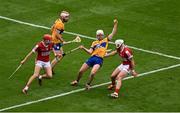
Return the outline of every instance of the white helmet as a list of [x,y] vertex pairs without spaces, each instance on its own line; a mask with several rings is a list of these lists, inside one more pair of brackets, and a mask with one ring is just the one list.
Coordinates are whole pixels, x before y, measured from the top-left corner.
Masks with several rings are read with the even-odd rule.
[[103,35],[104,35],[104,34],[103,30],[97,30],[96,33],[96,35],[101,35],[99,34]]
[[61,17],[66,17],[70,15],[69,12],[65,11],[62,11],[60,14]]
[[119,39],[115,41],[116,48],[119,48],[124,42],[124,40],[120,39]]

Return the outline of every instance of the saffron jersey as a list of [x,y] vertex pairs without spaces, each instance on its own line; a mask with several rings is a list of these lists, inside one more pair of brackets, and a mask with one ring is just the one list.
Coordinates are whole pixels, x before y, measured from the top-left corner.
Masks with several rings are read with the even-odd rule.
[[108,43],[109,41],[107,37],[102,40],[101,41],[97,40],[92,43],[91,47],[93,50],[92,54],[90,55],[93,56],[97,56],[103,58],[105,56],[107,48],[108,48]]
[[57,34],[56,36],[57,33],[62,36],[62,35],[64,31],[64,23],[60,20],[62,19],[57,19],[53,25],[51,29],[52,35],[52,41],[54,44],[61,43],[62,43],[62,41],[58,39]]

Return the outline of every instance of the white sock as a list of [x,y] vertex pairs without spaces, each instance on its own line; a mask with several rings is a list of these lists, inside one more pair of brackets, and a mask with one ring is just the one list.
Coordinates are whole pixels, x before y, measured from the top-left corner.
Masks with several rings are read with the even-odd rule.
[[118,93],[116,92],[113,93],[116,95],[118,95]]
[[42,79],[42,76],[40,74],[39,79]]
[[29,87],[27,86],[26,85],[24,89],[27,90],[28,90]]

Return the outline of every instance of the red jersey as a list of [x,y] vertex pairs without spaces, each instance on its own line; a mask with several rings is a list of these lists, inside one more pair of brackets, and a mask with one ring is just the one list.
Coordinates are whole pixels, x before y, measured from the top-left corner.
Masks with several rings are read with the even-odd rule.
[[52,51],[52,44],[50,44],[46,46],[45,46],[43,42],[42,41],[40,42],[36,45],[37,49],[33,49],[33,51],[36,51],[38,53],[37,56],[36,60],[39,60],[44,62],[48,62],[50,59],[49,57],[50,53],[51,49]]
[[117,51],[119,55],[122,59],[123,60],[122,64],[125,65],[130,65],[131,68],[131,63],[130,59],[133,57],[133,53],[132,53],[131,49],[125,46],[121,51],[118,47]]

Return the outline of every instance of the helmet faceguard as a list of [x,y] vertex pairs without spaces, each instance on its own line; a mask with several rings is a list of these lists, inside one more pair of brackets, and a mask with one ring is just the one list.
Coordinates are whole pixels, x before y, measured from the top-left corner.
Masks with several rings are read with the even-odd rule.
[[120,48],[124,43],[124,40],[119,39],[115,41],[116,48]]
[[60,13],[60,17],[63,22],[68,22],[70,16],[69,12],[65,11],[63,11]]
[[96,36],[98,40],[102,40],[104,38],[104,34],[103,30],[97,30],[96,32]]

